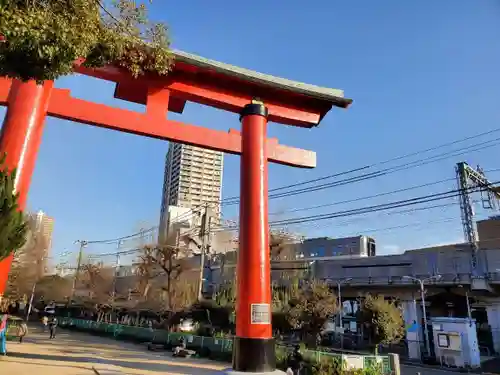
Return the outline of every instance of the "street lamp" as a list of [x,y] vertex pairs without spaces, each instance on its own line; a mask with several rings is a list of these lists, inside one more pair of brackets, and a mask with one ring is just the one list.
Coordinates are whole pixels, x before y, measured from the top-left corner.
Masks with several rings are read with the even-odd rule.
[[420,286],[421,298],[422,311],[424,323],[424,329],[425,345],[426,351],[429,356],[430,352],[430,346],[429,333],[427,324],[427,320],[425,302],[425,288],[424,286],[425,282],[433,280],[437,281],[441,279],[441,275],[436,275],[431,277],[423,279],[416,278],[411,276],[403,276],[403,280],[404,279],[412,280],[418,282]]
[[80,272],[83,255],[83,251],[84,249],[88,244],[88,242],[84,240],[78,240],[73,242],[75,243],[73,244],[79,244],[79,249],[77,261],[77,267],[73,281],[69,303],[71,303],[73,299],[76,288],[77,283]]
[[310,261],[308,264],[309,279],[315,279],[316,274],[315,270],[315,266],[316,260],[312,260],[314,261]]
[[[471,309],[470,302],[469,294],[467,290],[465,290],[466,305],[467,309],[467,313],[469,321],[472,321],[472,313]],[[457,286],[460,288],[464,288],[464,286],[460,284],[460,285]]]
[[353,278],[351,277],[349,278],[347,278],[337,281],[338,300],[339,310],[339,326],[342,327],[343,323],[343,309],[341,295],[341,285],[344,283],[350,282]]

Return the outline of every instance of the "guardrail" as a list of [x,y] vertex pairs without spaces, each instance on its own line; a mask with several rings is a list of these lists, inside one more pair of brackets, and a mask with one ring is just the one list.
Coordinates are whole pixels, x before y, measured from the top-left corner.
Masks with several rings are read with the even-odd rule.
[[[153,329],[85,320],[70,318],[60,318],[59,323],[60,327],[75,328],[79,330],[108,335],[118,340],[127,338],[142,342],[149,342],[160,345],[164,344],[173,346],[179,343],[180,340],[183,336],[187,345],[205,350],[227,354],[229,359],[233,349],[233,340],[229,338],[224,338],[197,336],[187,333],[176,333],[158,329]],[[355,356],[342,354],[308,350],[303,351],[304,357],[317,363],[327,360],[346,361]],[[384,373],[388,375],[392,373],[391,363],[389,357],[384,355],[376,356],[360,355],[356,357],[363,357],[363,368],[371,368],[381,365]],[[276,349],[277,357],[284,358],[289,350],[288,346],[277,344]]]

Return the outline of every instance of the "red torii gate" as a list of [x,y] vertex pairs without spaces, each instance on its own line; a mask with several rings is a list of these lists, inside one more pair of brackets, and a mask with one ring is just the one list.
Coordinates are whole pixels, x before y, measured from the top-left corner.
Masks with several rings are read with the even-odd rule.
[[[5,152],[7,168],[18,168],[14,187],[19,194],[20,209],[25,209],[30,182],[42,136],[44,121],[47,115],[76,122],[149,137],[193,145],[234,154],[241,154],[240,249],[238,259],[238,292],[236,322],[237,336],[234,342],[233,370],[245,372],[271,372],[275,370],[274,340],[272,336],[271,315],[270,265],[268,239],[268,186],[267,161],[298,167],[313,168],[316,163],[315,152],[280,145],[278,140],[266,138],[267,121],[308,128],[315,127],[333,106],[347,108],[352,100],[344,98],[342,91],[309,85],[267,75],[221,63],[176,50],[174,67],[167,77],[149,75],[136,80],[126,71],[115,66],[108,66],[98,69],[76,68],[76,72],[116,83],[115,98],[145,105],[145,113],[126,110],[71,97],[70,90],[54,88],[51,81],[42,85],[0,78],[0,105],[7,105],[7,111],[0,137],[0,153]],[[232,130],[224,132],[167,119],[168,112],[182,113],[187,100],[239,114],[243,131]],[[12,255],[0,263],[0,293],[4,292],[12,259]]]

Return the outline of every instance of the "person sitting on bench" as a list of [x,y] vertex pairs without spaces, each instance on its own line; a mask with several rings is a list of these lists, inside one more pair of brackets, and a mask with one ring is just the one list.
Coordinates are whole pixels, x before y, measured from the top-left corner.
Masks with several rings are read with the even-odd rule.
[[187,345],[184,337],[181,337],[180,342],[179,340],[179,345],[174,348],[174,351],[173,356],[176,357],[183,357],[183,358],[192,356],[196,353],[195,351],[187,349]]

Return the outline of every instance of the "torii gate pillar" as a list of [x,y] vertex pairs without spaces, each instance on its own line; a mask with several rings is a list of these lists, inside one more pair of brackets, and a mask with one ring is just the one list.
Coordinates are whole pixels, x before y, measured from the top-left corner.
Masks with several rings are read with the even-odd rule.
[[240,213],[239,248],[237,270],[236,338],[233,343],[233,367],[234,371],[251,372],[267,372],[274,371],[276,367],[275,344],[272,333],[271,317],[272,313],[271,280],[269,245],[268,204],[268,163],[265,147],[268,110],[261,102],[245,105],[241,113],[242,131],[242,150],[240,172]]
[[[8,107],[0,134],[0,153],[5,153],[5,166],[10,170],[16,170],[16,177],[14,183],[14,189],[18,196],[19,210],[25,210],[29,188],[42,136],[46,113],[53,84],[52,80],[41,85],[37,85],[34,81],[25,83],[15,80],[10,87],[7,98]],[[10,268],[14,254],[13,253],[0,262],[0,302],[7,283]]]

